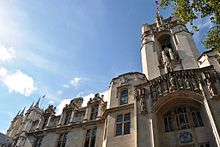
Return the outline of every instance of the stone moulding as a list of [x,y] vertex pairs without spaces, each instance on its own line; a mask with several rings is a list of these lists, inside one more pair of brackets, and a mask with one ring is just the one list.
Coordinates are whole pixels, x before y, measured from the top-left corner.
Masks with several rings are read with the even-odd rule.
[[[157,102],[160,99],[169,94],[174,92],[185,91],[189,91],[194,92],[200,95],[202,95],[202,91],[204,91],[204,87],[206,87],[210,96],[211,99],[218,99],[220,96],[220,74],[216,72],[212,65],[204,68],[183,70],[171,72],[160,76],[135,87],[135,97],[138,101],[139,100],[144,97],[146,99],[150,98],[151,102],[151,106],[154,106]],[[144,96],[143,95],[143,89],[145,89]]]

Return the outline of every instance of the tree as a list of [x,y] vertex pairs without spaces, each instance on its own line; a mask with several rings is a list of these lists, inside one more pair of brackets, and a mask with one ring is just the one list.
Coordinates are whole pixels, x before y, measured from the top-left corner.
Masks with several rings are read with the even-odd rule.
[[199,31],[198,30],[200,29],[194,24],[194,20],[203,18],[208,17],[213,24],[213,26],[208,32],[205,39],[203,42],[204,46],[208,49],[212,49],[216,51],[220,52],[220,0],[161,0],[161,7],[165,8],[169,6],[174,9],[174,14],[177,18],[179,22],[185,24],[190,23],[188,24],[192,25],[193,30]]

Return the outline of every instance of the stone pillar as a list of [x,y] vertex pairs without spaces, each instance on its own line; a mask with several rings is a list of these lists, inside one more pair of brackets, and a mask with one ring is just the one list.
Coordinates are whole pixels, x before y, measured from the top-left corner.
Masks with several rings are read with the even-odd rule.
[[48,119],[47,123],[45,127],[49,127],[50,122],[52,117],[52,115],[50,115]]
[[171,48],[169,48],[168,52],[169,50],[170,59],[173,60],[174,60],[174,58],[173,53]]
[[64,115],[63,112],[60,117],[60,119],[58,123],[58,125],[61,125]]
[[40,129],[40,124],[41,126],[42,119],[40,119],[40,120],[36,128],[36,129]]
[[100,119],[102,115],[102,103],[100,102],[99,104],[97,117],[96,119]]
[[90,119],[91,111],[91,106],[88,106],[86,110],[85,117],[84,116],[84,121],[86,121]]
[[75,110],[72,110],[70,119],[69,124],[73,122],[75,113]]

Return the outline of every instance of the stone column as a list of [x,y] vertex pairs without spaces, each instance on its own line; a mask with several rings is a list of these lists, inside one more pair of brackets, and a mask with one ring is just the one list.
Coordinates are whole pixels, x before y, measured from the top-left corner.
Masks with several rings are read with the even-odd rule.
[[75,110],[72,110],[70,119],[69,124],[73,122],[75,113]]
[[59,120],[58,125],[60,126],[62,122],[64,115],[63,113],[62,113]]
[[47,123],[45,127],[49,127],[50,122],[52,117],[52,115],[50,115],[48,119]]
[[41,118],[36,128],[37,129],[39,129],[42,121],[42,120]]
[[99,103],[97,118],[95,119],[100,119],[102,114],[102,102]]
[[89,116],[90,118],[91,112],[91,106],[88,106],[86,110],[85,117],[84,116],[84,121],[86,121],[90,119]]

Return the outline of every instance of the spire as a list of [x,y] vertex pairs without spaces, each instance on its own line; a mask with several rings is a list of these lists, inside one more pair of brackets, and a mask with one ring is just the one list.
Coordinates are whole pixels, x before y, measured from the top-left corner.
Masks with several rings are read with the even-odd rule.
[[29,109],[30,109],[34,106],[34,102],[33,102],[30,107]]
[[158,0],[156,0],[156,21],[158,29],[161,30],[163,24],[162,19],[163,19],[159,12],[159,4]]
[[16,117],[20,115],[19,114],[21,110],[19,110],[16,116]]
[[40,104],[41,97],[39,97],[39,98],[35,105],[33,106],[35,107],[39,107],[39,102]]
[[159,4],[158,0],[156,0],[156,15],[157,17],[160,16],[159,9]]
[[24,108],[20,114],[22,117],[24,114],[24,112],[26,108],[25,106]]

